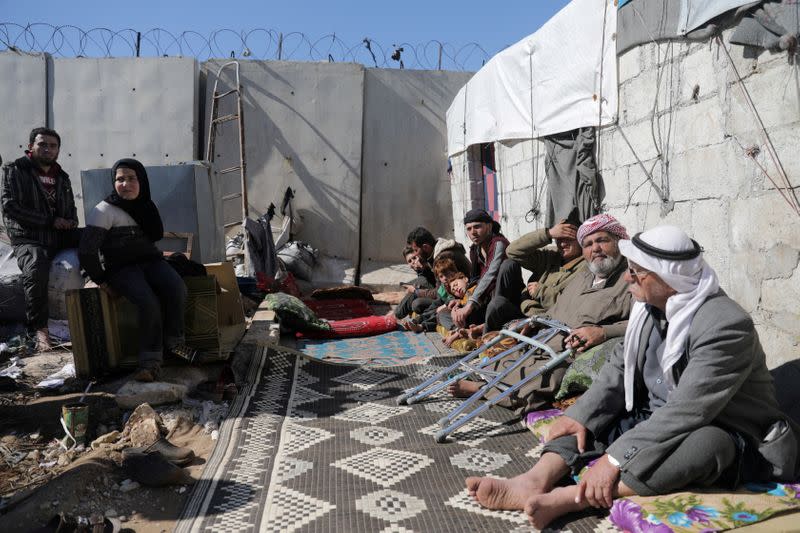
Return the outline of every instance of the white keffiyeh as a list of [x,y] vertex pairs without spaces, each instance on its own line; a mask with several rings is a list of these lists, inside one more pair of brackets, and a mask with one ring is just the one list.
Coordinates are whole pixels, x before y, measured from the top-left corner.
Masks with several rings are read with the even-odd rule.
[[[697,310],[707,298],[719,291],[719,283],[716,273],[705,261],[702,253],[692,259],[682,260],[662,259],[651,255],[639,248],[630,240],[620,240],[619,247],[622,255],[648,271],[652,271],[677,292],[667,300],[665,314],[669,325],[660,364],[669,391],[673,390],[675,386],[671,370],[673,366],[681,357],[693,318]],[[642,329],[648,313],[643,302],[634,302],[624,341],[624,382],[626,411],[633,410],[634,382],[637,353],[640,344]],[[695,244],[681,229],[673,226],[660,226],[639,234],[639,238],[649,245],[667,252],[693,251]]]

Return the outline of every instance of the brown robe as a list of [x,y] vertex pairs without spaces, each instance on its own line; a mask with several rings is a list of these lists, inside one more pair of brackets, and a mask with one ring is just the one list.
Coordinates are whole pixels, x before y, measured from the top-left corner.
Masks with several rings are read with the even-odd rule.
[[[627,264],[623,261],[605,282],[593,287],[594,276],[587,268],[576,274],[550,309],[548,315],[552,318],[566,324],[573,329],[594,324],[602,327],[608,339],[624,335],[631,307],[631,297],[623,275]],[[524,413],[538,409],[551,401],[559,388],[565,372],[571,361],[568,360],[553,370],[533,379],[509,398],[503,400],[499,405],[520,410]],[[517,383],[548,362],[549,358],[548,354],[537,354],[529,359],[527,363],[507,376],[503,383],[509,386]],[[558,334],[547,344],[558,353],[563,350],[564,334]],[[496,369],[507,368],[513,364],[519,353],[513,353],[499,361],[495,366]],[[490,398],[498,394],[498,390],[492,390],[486,396]]]

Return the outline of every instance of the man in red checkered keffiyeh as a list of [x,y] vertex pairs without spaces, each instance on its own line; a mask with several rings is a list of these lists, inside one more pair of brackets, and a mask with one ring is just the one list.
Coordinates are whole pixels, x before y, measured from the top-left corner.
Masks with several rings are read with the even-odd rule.
[[594,216],[585,221],[578,230],[577,235],[577,239],[580,245],[583,246],[583,239],[587,236],[601,230],[615,235],[621,239],[628,239],[629,237],[625,228],[616,218],[608,214],[603,213]]

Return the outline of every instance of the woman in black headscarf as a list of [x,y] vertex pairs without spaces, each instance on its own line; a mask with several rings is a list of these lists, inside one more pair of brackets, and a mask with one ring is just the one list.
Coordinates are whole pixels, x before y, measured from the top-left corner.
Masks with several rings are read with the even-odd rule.
[[140,347],[138,372],[133,377],[139,381],[155,381],[159,376],[164,347],[176,355],[192,361],[197,352],[184,344],[184,313],[187,291],[183,281],[167,263],[154,243],[163,238],[163,226],[159,211],[151,199],[148,177],[144,166],[136,159],[121,159],[112,167],[113,192],[96,206],[88,215],[79,250],[79,256],[82,268],[99,287],[112,295],[120,294],[138,307]]

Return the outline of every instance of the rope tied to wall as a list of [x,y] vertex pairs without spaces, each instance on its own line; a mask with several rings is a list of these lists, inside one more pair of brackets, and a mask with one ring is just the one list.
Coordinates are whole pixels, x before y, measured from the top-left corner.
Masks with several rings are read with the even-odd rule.
[[800,204],[780,159],[759,113],[730,53],[719,35],[715,37],[718,45],[723,51],[736,78],[736,84],[739,88],[747,107],[753,116],[763,139],[767,155],[772,161],[778,173],[779,179],[775,179],[757,159],[758,150],[746,149],[734,136],[734,138],[744,154],[749,157],[769,180],[796,214],[800,217]]

